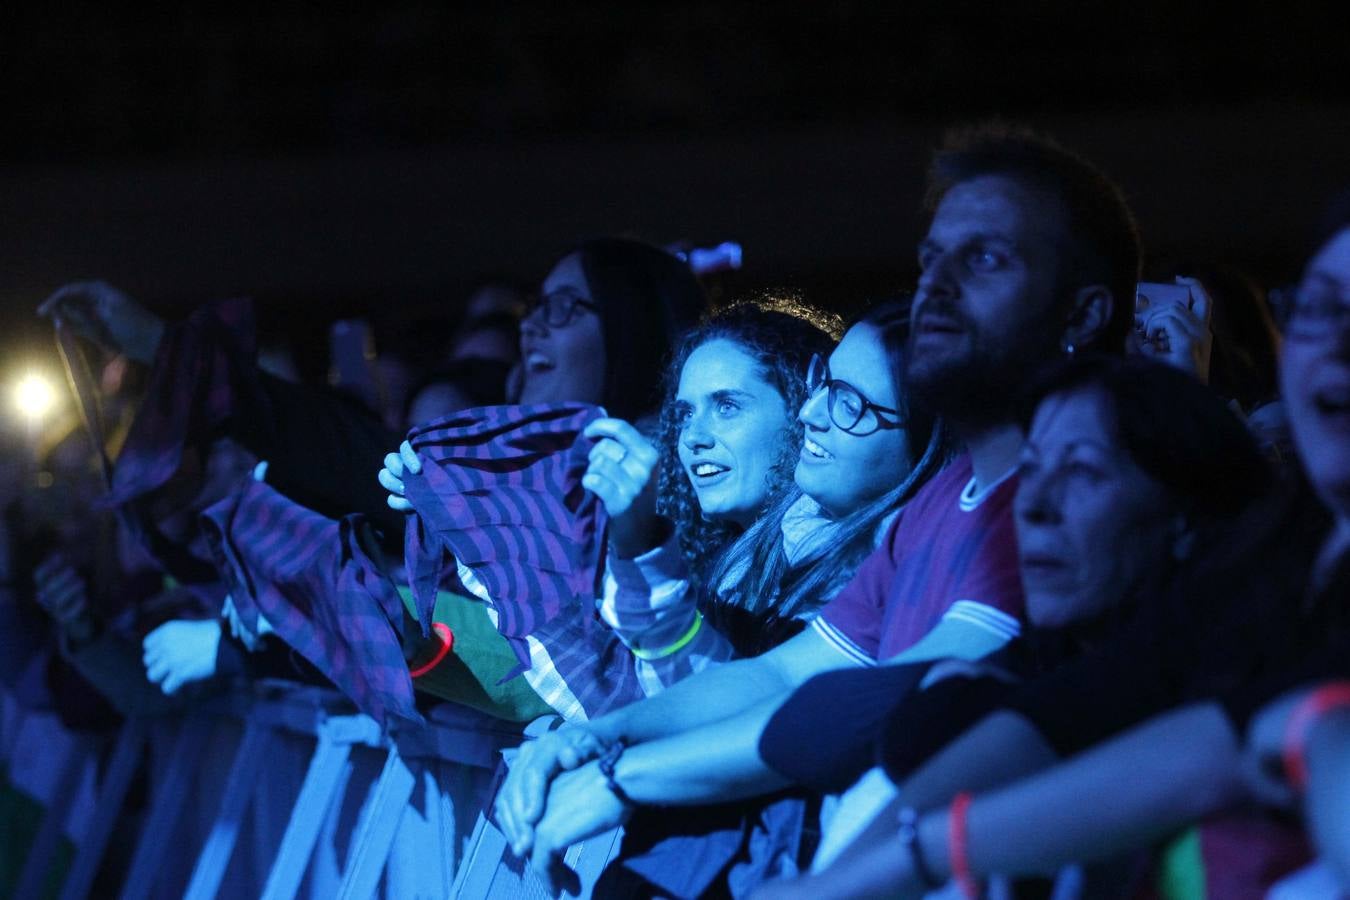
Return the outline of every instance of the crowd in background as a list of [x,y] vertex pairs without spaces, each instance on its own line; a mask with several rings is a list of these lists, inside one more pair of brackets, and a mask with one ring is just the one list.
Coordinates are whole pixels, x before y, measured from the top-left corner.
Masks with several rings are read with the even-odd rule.
[[[996,125],[951,133],[932,158],[918,277],[847,321],[795,294],[709,299],[705,269],[726,259],[614,236],[577,243],[531,291],[490,283],[472,295],[457,326],[417,361],[380,353],[358,322],[333,332],[330,385],[298,382],[285,346],[260,333],[248,300],[220,300],[171,323],[108,283],[70,283],[41,304],[64,351],[80,425],[41,446],[41,486],[19,447],[8,453],[0,552],[5,691],[83,733],[198,707],[240,680],[280,679],[332,689],[393,734],[416,730],[448,703],[527,731],[500,787],[472,798],[550,890],[578,889],[566,848],[623,825],[623,847],[593,886],[596,896],[919,897],[945,888],[969,896],[1333,896],[1350,888],[1350,205],[1332,202],[1296,286],[1268,291],[1235,269],[1200,262],[1154,272],[1122,191],[1090,162],[1033,131]],[[460,853],[430,841],[404,855]]]

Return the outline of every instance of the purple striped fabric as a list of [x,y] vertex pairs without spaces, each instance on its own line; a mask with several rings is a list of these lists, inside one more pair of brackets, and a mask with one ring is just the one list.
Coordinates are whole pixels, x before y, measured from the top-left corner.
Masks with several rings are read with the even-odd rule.
[[575,610],[578,597],[590,605],[596,595],[607,518],[602,504],[580,484],[592,442],[580,434],[602,411],[583,403],[472,408],[409,432],[408,440],[422,461],[422,473],[405,477],[406,495],[417,513],[405,532],[405,563],[423,631],[429,630],[437,587],[447,569],[453,574],[456,560],[471,569],[490,595],[499,631],[512,642],[524,667],[530,663],[524,638],[566,611]]
[[246,382],[256,351],[252,301],[232,298],[199,308],[185,321],[168,328],[159,346],[144,400],[115,464],[107,505],[120,505],[164,485],[179,469],[187,442],[207,436],[230,414],[239,392],[258,390]]
[[413,687],[401,647],[403,607],[394,585],[362,548],[356,534],[362,523],[358,515],[334,521],[295,503],[265,484],[248,479],[239,490],[210,508],[204,515],[204,527],[243,622],[254,628],[259,614],[266,618],[280,638],[310,661],[363,711],[386,726],[394,716],[418,722],[422,719],[414,708]]

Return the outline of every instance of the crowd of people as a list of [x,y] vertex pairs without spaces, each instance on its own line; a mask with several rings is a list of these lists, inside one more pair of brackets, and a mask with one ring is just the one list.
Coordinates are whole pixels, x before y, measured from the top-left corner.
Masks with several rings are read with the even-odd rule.
[[917,284],[871,303],[849,323],[801,298],[769,295],[712,303],[685,255],[628,238],[589,239],[555,263],[529,304],[482,293],[441,359],[402,378],[411,387],[382,410],[366,395],[294,381],[270,357],[247,301],[216,302],[172,323],[106,283],[68,284],[41,305],[61,338],[85,425],[50,451],[62,505],[7,511],[2,583],[33,647],[55,634],[59,679],[76,681],[72,727],[180,710],[237,679],[281,678],[332,687],[390,731],[407,734],[444,702],[529,728],[498,790],[477,800],[520,860],[554,893],[581,887],[563,857],[569,846],[623,826],[623,846],[593,886],[594,896],[919,897],[946,889],[963,896],[1258,897],[1350,894],[1350,246],[1350,208],[1331,209],[1295,288],[1269,293],[1236,270],[1202,263],[1143,279],[1143,242],[1121,189],[1089,161],[1033,131],[1001,125],[954,131],[933,154]]

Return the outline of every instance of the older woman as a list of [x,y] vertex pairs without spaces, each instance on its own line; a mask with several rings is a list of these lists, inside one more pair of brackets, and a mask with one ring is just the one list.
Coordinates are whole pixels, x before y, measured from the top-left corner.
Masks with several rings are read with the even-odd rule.
[[[882,760],[897,778],[1012,694],[1017,680],[1047,671],[1094,646],[1126,620],[1139,603],[1157,595],[1220,522],[1238,511],[1268,484],[1262,464],[1237,420],[1205,389],[1180,372],[1141,360],[1090,359],[1067,362],[1036,389],[1040,397],[1023,451],[1016,514],[1021,572],[1032,633],[980,665],[893,666],[871,671],[828,673],[809,681],[773,716],[759,746],[767,763],[790,780],[829,793],[845,790],[877,761],[876,740],[884,735]],[[890,793],[875,775],[847,795],[839,821],[826,835],[819,858],[828,860],[862,817],[875,813]],[[907,688],[922,678],[928,689],[906,697]]]
[[[1044,687],[961,737],[907,781],[901,792],[918,807],[939,807],[905,826],[907,850],[896,847],[895,818],[880,817],[866,837],[826,874],[771,891],[782,896],[916,896],[957,869],[968,876],[1044,871],[1074,860],[1096,860],[1143,846],[1181,827],[1252,800],[1238,746],[1245,716],[1258,708],[1262,688],[1272,697],[1302,675],[1314,647],[1344,672],[1344,654],[1334,652],[1349,632],[1344,583],[1344,539],[1350,520],[1350,429],[1345,428],[1350,366],[1346,288],[1350,283],[1350,227],[1342,220],[1309,263],[1287,326],[1281,382],[1303,474],[1320,504],[1309,506],[1299,484],[1245,515],[1238,529],[1180,586],[1170,634],[1154,624],[1096,658],[1071,665]],[[1281,870],[1266,865],[1259,841],[1207,874],[1216,896],[1258,895]],[[948,809],[945,804],[958,791],[987,791],[972,799],[965,793]],[[1110,735],[1149,716],[1153,717],[1115,738]],[[1050,764],[1077,751],[1079,755],[1056,766]]]

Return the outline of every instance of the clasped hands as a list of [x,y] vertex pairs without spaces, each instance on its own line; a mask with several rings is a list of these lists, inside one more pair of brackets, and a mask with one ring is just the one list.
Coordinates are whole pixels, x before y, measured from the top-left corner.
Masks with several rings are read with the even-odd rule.
[[563,862],[563,854],[572,844],[603,833],[626,822],[628,809],[611,790],[597,762],[607,747],[585,724],[570,724],[522,745],[495,800],[495,818],[513,852],[519,856],[529,855],[531,867],[554,895],[566,890],[574,893],[580,890],[576,874]]

